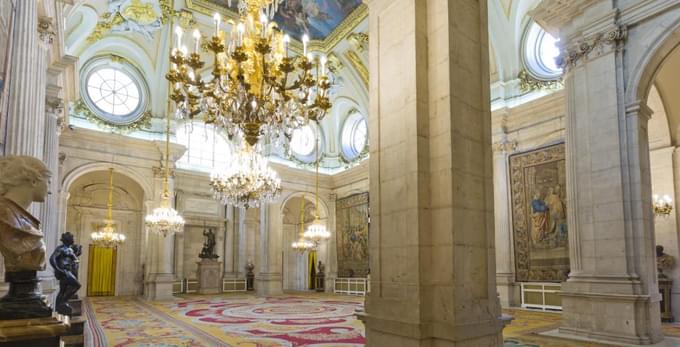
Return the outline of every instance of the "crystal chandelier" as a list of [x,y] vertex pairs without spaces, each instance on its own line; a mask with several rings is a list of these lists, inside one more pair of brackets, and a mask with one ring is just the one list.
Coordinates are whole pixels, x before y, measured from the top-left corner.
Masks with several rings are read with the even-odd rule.
[[199,115],[204,122],[226,129],[229,137],[241,132],[246,142],[253,146],[262,137],[268,137],[273,142],[291,136],[292,131],[312,121],[320,121],[331,107],[328,95],[330,84],[326,70],[326,56],[308,53],[309,36],[305,35],[301,38],[303,45],[303,55],[294,57],[289,56],[290,37],[283,34],[272,20],[281,0],[239,0],[240,19],[237,23],[232,20],[227,21],[227,32],[220,30],[221,18],[217,12],[214,17],[214,32],[204,45],[214,55],[211,80],[202,80],[200,71],[206,63],[200,59],[199,51],[202,35],[198,30],[193,31],[194,49],[190,54],[182,42],[183,31],[178,25],[175,30],[177,41],[170,57],[171,65],[166,77],[172,84],[171,98],[176,104],[178,117],[192,119]]
[[661,197],[655,194],[653,197],[653,211],[655,216],[669,216],[673,209],[671,196],[665,195]]
[[257,208],[264,204],[277,198],[281,191],[281,182],[276,172],[268,164],[267,159],[255,151],[246,143],[243,149],[238,152],[225,171],[211,173],[210,182],[214,198],[220,201],[224,204],[230,204],[238,207],[249,208]]
[[124,242],[126,238],[125,235],[116,232],[112,216],[113,198],[113,168],[110,168],[109,191],[107,207],[107,217],[104,221],[104,226],[98,231],[91,233],[91,239],[93,244],[102,247],[116,247]]
[[310,241],[304,237],[304,227],[305,221],[304,217],[305,211],[305,198],[306,197],[302,196],[300,210],[300,229],[299,236],[298,240],[293,242],[291,246],[294,250],[303,253],[309,250],[315,249],[316,245],[314,242]]
[[171,205],[168,178],[169,180],[169,159],[170,153],[169,149],[170,137],[170,117],[168,112],[166,128],[165,167],[163,174],[163,192],[161,196],[160,206],[154,209],[151,214],[146,215],[145,222],[147,232],[153,232],[161,235],[165,237],[169,234],[183,232],[185,221]]
[[324,223],[322,223],[320,219],[319,208],[319,166],[321,157],[319,151],[319,147],[320,137],[317,132],[317,139],[315,153],[317,157],[316,164],[316,182],[315,205],[315,218],[314,222],[310,225],[304,233],[304,237],[314,242],[315,245],[318,245],[321,241],[329,239],[331,235],[330,231],[328,231]]

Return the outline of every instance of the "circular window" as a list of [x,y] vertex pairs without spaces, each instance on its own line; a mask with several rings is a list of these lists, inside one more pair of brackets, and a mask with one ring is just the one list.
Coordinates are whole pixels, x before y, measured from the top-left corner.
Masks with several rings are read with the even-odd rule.
[[347,160],[351,160],[355,159],[365,150],[368,143],[368,132],[366,120],[360,113],[353,113],[346,119],[342,129],[341,139],[342,141],[342,154]]
[[317,131],[321,137],[319,126],[316,125],[308,124],[293,131],[290,142],[290,149],[294,157],[304,162],[313,162],[315,159],[317,136]]
[[563,70],[557,65],[556,60],[560,53],[557,44],[559,40],[547,32],[539,25],[535,22],[531,22],[527,29],[523,43],[523,57],[524,63],[528,71],[536,78],[543,80],[553,80],[559,78]]
[[146,108],[148,90],[140,73],[132,66],[120,58],[101,57],[91,60],[84,67],[82,73],[81,90],[85,103],[96,116],[110,123],[118,125],[127,125],[136,122],[142,115]]

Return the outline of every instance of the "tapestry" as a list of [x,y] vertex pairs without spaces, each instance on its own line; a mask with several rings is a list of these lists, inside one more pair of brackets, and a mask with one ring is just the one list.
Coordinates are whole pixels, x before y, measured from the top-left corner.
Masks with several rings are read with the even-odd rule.
[[569,260],[566,198],[565,144],[559,144],[529,152],[513,155],[509,157],[514,248],[516,275],[516,280],[521,282],[534,281],[542,281],[559,282],[565,280],[569,270]]
[[369,272],[368,244],[369,216],[369,197],[368,193],[360,193],[336,200],[336,236],[338,267],[338,277],[365,277]]

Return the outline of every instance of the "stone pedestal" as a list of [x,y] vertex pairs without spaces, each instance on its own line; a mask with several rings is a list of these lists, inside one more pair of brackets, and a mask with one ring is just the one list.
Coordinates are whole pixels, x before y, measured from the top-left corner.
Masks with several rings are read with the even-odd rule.
[[4,297],[0,298],[0,320],[28,319],[50,317],[52,314],[52,309],[50,308],[46,298],[41,292],[39,282],[36,271],[23,271],[19,272],[9,272],[5,273],[5,281],[9,283],[9,291]]
[[264,273],[260,272],[256,280],[255,290],[258,296],[274,296],[283,294],[281,273]]
[[198,265],[198,281],[199,283],[198,294],[216,294],[222,292],[222,280],[220,262],[214,259],[208,259],[206,258],[197,263]]
[[60,346],[60,337],[68,332],[70,328],[70,321],[68,317],[56,314],[52,316],[43,318],[23,319],[0,321],[0,347],[24,347],[28,346],[35,347],[56,347]]
[[671,296],[673,281],[667,278],[659,278],[658,281],[659,291],[662,298],[660,307],[661,309],[661,320],[664,322],[673,322],[674,319],[671,307],[672,299],[671,301]]
[[72,299],[68,301],[68,303],[72,310],[72,317],[81,316],[82,314],[82,299],[77,298],[79,299]]
[[145,300],[152,300],[156,301],[161,300],[168,300],[173,298],[173,287],[175,279],[173,274],[151,274],[148,280],[145,281]]
[[80,317],[75,317],[71,319],[70,325],[70,329],[61,337],[61,341],[62,345],[59,347],[84,347],[84,325],[86,322],[86,320]]
[[250,272],[246,274],[247,291],[253,291],[254,289],[254,274],[251,272]]

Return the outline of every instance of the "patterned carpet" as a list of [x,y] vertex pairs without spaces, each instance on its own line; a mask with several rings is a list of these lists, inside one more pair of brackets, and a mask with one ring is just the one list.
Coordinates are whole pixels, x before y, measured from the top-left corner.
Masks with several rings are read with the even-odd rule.
[[[112,346],[166,347],[236,346],[240,347],[299,346],[320,347],[363,346],[365,341],[363,324],[354,317],[355,309],[363,307],[363,298],[317,294],[263,298],[242,294],[216,296],[184,296],[168,302],[148,302],[132,297],[87,298],[86,311],[89,328],[86,345],[98,347]],[[540,333],[556,329],[560,325],[561,314],[513,309],[504,309],[504,313],[513,317],[513,322],[504,329],[505,347],[608,347],[613,345],[588,343],[540,335]],[[680,337],[680,324],[664,324],[663,328],[666,335]]]

